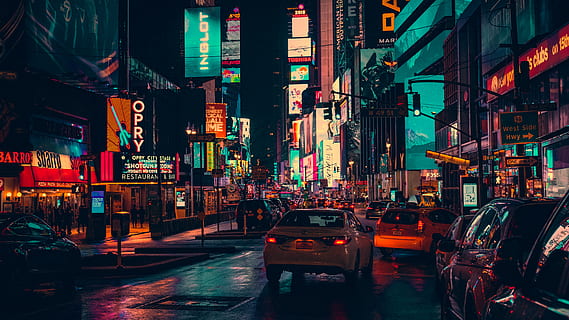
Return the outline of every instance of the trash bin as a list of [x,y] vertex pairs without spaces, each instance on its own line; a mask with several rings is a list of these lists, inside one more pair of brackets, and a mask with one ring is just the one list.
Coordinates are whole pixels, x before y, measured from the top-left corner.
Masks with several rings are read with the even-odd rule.
[[125,211],[121,211],[113,213],[112,217],[111,232],[112,237],[122,237],[128,235],[130,232],[130,213]]

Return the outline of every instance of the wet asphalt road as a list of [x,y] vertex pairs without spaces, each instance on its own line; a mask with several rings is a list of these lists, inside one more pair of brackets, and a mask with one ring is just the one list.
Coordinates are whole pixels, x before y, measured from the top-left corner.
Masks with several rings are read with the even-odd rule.
[[[3,307],[3,319],[208,319],[216,320],[259,319],[414,319],[428,320],[440,318],[438,299],[435,293],[435,283],[432,264],[428,257],[417,254],[396,252],[392,258],[383,258],[376,248],[373,279],[361,278],[357,286],[353,287],[346,284],[342,275],[306,275],[301,279],[293,279],[290,273],[284,272],[277,290],[268,287],[264,272],[262,256],[263,239],[248,240],[219,240],[218,244],[233,245],[239,250],[235,253],[211,255],[211,259],[194,264],[164,271],[156,274],[125,279],[117,278],[78,279],[77,284],[77,294],[73,297],[63,297],[47,286],[26,294],[16,302]],[[373,225],[375,221],[360,218],[364,223]]]

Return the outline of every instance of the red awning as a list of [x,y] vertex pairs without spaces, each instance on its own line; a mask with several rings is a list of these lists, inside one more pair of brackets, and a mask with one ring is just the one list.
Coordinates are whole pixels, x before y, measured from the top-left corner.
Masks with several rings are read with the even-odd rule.
[[[25,188],[71,188],[72,185],[79,184],[87,184],[87,179],[83,180],[79,179],[79,170],[63,169],[52,169],[28,166],[24,166],[23,170],[20,174],[20,187]],[[94,168],[91,167],[91,182],[93,183],[97,182]]]

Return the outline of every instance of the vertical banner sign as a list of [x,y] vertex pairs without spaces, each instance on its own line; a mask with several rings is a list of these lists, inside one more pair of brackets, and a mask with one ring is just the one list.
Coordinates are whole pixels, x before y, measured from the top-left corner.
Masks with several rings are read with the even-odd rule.
[[214,133],[216,137],[222,139],[226,138],[226,121],[227,117],[226,110],[226,103],[206,103],[205,117],[206,119],[206,133]]
[[185,73],[185,77],[200,77],[221,76],[221,38],[220,11],[220,7],[201,7],[185,9],[184,23]]
[[107,98],[107,105],[107,151],[116,152],[132,152],[133,148],[132,141],[132,125],[131,106],[131,102],[129,99],[117,98]]
[[215,167],[215,143],[213,142],[207,142],[206,145],[206,155],[207,159],[206,166],[206,171],[211,171],[216,168]]

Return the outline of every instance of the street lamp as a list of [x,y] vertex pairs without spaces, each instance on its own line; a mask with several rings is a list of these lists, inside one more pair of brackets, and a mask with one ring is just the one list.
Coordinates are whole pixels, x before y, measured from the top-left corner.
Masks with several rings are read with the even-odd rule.
[[[190,172],[190,188],[189,192],[190,196],[190,216],[194,216],[194,189],[193,185],[194,165],[194,156],[193,143],[194,142],[190,141],[190,136],[193,135],[197,134],[197,132],[194,128],[193,126],[188,125],[185,131],[189,141],[188,140],[190,151],[190,158],[187,164],[191,165]],[[187,192],[188,194],[188,189]]]
[[354,179],[353,170],[353,166],[354,162],[355,161],[351,160],[349,161],[348,161],[350,172],[349,176],[351,187],[352,198],[352,202],[354,202],[354,184],[353,177]]

